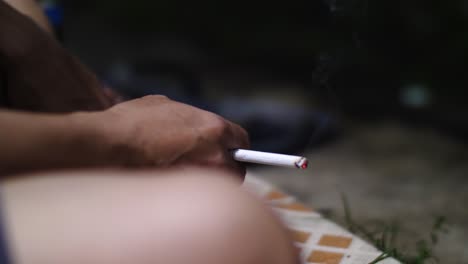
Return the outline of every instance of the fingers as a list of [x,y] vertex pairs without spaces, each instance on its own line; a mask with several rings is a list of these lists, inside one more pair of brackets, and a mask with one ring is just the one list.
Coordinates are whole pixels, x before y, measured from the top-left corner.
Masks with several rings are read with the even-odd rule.
[[232,150],[240,148],[246,149],[250,149],[250,144],[249,137],[247,131],[240,126],[227,120],[226,121],[228,128],[228,132],[226,136],[226,144],[224,152],[225,153],[224,158],[226,165],[227,169],[233,173],[239,176],[243,180],[245,177],[246,169],[244,164],[235,160],[232,156]]
[[217,145],[210,147],[209,156],[207,159],[202,159],[202,161],[207,161],[207,165],[218,167],[235,174],[242,179],[244,179],[246,171],[244,164],[233,159],[232,154],[232,150],[241,148],[246,149],[250,148],[250,143],[247,131],[240,126],[217,115],[211,113],[206,117],[210,117],[209,122],[216,125],[212,126],[216,128],[215,133],[211,133],[212,140],[209,140]]
[[195,162],[188,162],[181,160],[175,163],[173,167],[182,168],[191,168],[210,169],[214,169],[225,173],[223,175],[233,176],[231,178],[242,184],[245,178],[246,172],[246,168],[240,163],[234,160],[227,153],[225,157],[222,161],[212,162],[207,162],[206,160]]
[[245,178],[246,172],[246,168],[244,164],[233,159],[235,158],[232,157],[232,153],[229,149],[228,151],[227,149],[225,159],[226,170],[230,172],[239,177],[243,181]]
[[240,126],[234,123],[227,120],[226,121],[228,128],[228,133],[226,142],[228,150],[229,149],[235,149],[239,148],[248,149],[250,148],[250,142],[249,137],[247,131]]
[[233,159],[231,151],[222,145],[221,145],[205,153],[201,152],[197,152],[186,155],[177,160],[173,162],[173,165],[178,166],[198,166],[204,168],[213,168],[221,170],[230,174],[243,181],[245,177],[246,171],[244,164],[237,161]]

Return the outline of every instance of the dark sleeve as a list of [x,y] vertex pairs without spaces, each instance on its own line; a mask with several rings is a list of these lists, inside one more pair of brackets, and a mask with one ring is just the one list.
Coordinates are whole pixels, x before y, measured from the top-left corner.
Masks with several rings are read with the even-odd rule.
[[12,264],[11,260],[10,255],[8,244],[5,227],[4,220],[2,212],[2,208],[0,206],[0,264]]
[[110,106],[110,102],[101,89],[101,85],[96,76],[92,73],[64,48],[50,35],[37,26],[31,19],[21,14],[1,0],[0,1],[0,103],[10,108],[22,110],[49,112],[66,112],[80,110],[101,110]]

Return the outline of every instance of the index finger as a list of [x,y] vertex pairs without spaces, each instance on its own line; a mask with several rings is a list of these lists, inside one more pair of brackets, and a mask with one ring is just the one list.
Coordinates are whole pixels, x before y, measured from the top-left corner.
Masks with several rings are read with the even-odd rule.
[[226,146],[229,150],[240,148],[247,149],[251,148],[250,147],[250,142],[248,132],[243,128],[239,125],[232,122],[228,120],[226,120],[228,127],[229,131],[229,135],[227,139]]

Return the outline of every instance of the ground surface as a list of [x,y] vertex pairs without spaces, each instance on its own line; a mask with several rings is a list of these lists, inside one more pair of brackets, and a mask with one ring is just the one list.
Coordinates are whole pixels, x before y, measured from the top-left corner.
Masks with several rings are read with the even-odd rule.
[[252,169],[259,175],[281,187],[312,207],[331,212],[331,216],[339,222],[343,222],[343,212],[340,192],[344,193],[350,202],[353,216],[360,223],[373,219],[388,221],[399,220],[408,231],[401,232],[402,243],[412,244],[418,237],[426,235],[430,229],[435,216],[440,215],[446,216],[450,224],[450,232],[441,239],[436,252],[442,264],[468,264],[468,149],[466,145],[429,130],[406,128],[396,123],[386,123],[377,125],[364,125],[352,128],[342,139],[321,149],[309,152],[310,168],[305,172],[267,167]]

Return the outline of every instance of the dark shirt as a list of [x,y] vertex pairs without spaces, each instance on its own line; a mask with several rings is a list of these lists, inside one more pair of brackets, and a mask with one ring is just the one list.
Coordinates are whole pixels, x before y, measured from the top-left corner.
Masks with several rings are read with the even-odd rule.
[[106,108],[111,104],[102,91],[100,83],[96,77],[50,35],[37,26],[31,19],[21,14],[4,2],[0,0],[0,107],[5,107],[22,110],[46,112],[66,112],[80,110],[101,110]]

